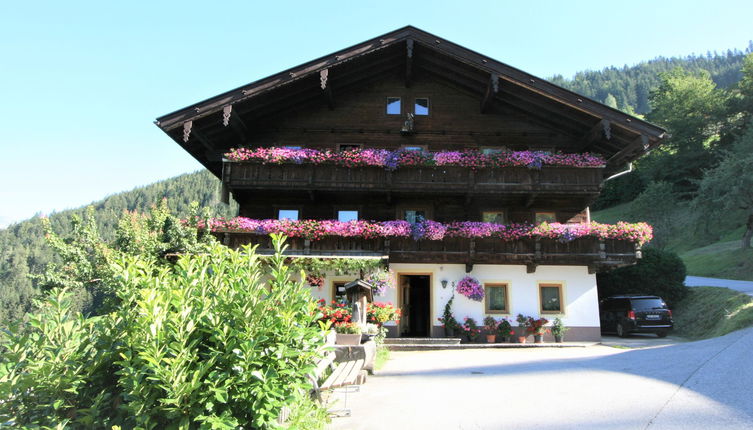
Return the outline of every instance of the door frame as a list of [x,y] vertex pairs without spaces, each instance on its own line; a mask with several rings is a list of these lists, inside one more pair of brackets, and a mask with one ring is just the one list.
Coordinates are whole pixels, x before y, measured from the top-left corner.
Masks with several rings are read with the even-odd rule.
[[[397,300],[398,306],[402,312],[403,306],[403,291],[404,289],[402,279],[405,276],[429,276],[429,305],[428,310],[429,314],[427,319],[428,329],[428,333],[427,337],[431,338],[433,333],[433,324],[434,306],[433,302],[434,296],[433,285],[434,271],[408,271],[404,272],[400,271],[397,274]],[[398,337],[402,335],[403,319],[401,319],[401,322],[398,326]]]

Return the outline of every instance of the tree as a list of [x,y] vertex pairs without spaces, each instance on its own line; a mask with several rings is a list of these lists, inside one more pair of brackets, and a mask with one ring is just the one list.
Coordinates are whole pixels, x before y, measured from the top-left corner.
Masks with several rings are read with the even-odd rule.
[[724,213],[741,213],[746,220],[744,223],[746,227],[741,242],[741,248],[750,248],[753,237],[753,127],[750,127],[734,146],[734,150],[726,155],[718,166],[705,172],[700,184],[698,195],[694,202],[694,207],[709,217],[719,216]]
[[618,105],[617,103],[617,99],[610,93],[609,92],[604,100],[604,104],[610,107],[617,109]]
[[647,187],[633,202],[627,215],[631,219],[646,221],[652,225],[654,230],[654,238],[650,244],[660,249],[664,248],[667,244],[673,231],[677,226],[677,213],[678,199],[672,189],[672,184],[665,182],[652,182]]
[[722,90],[717,89],[708,72],[692,74],[678,68],[662,75],[662,83],[650,96],[652,110],[646,118],[650,121],[665,126],[672,135],[660,149],[654,151],[638,164],[641,170],[652,181],[666,181],[672,184],[677,192],[686,194],[694,192],[697,186],[695,181],[702,177],[702,170],[714,165],[714,144],[717,139],[726,109],[727,94]]

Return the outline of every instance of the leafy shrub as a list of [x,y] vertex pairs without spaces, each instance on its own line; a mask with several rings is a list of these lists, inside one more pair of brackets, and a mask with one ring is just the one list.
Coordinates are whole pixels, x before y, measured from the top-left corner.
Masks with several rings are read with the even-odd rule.
[[687,293],[687,288],[684,284],[686,273],[685,265],[675,253],[654,248],[644,248],[642,257],[636,265],[621,268],[605,273],[597,274],[598,293],[600,298],[605,298],[613,295],[626,294],[638,294],[657,295],[661,297],[672,307],[682,299]]
[[282,238],[273,239],[278,252],[263,266],[251,250],[233,251],[215,243],[206,254],[181,256],[174,266],[158,265],[154,259],[123,255],[114,258],[112,289],[119,305],[109,314],[86,319],[71,310],[70,297],[65,291],[54,289],[24,331],[12,331],[0,343],[0,422],[22,427],[51,427],[69,424],[85,428],[120,426],[124,428],[266,428],[273,427],[284,407],[316,411],[303,416],[294,414],[290,420],[305,428],[321,427],[323,415],[308,396],[308,376],[321,353],[325,332],[319,327],[316,306],[303,282],[292,282],[281,252]]

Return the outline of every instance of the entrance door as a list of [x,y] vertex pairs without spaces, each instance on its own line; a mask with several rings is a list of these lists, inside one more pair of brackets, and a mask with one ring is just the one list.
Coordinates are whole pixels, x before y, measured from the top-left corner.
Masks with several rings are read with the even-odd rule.
[[429,337],[431,324],[430,317],[430,275],[400,275],[401,300],[402,316],[400,327],[402,337]]

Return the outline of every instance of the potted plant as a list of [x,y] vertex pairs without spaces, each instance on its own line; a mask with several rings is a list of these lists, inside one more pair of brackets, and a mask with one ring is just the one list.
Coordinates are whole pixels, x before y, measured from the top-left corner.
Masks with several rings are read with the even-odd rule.
[[446,337],[454,337],[459,333],[460,325],[453,315],[451,310],[454,298],[454,294],[447,303],[444,309],[443,316],[437,319],[442,325],[444,329]]
[[518,331],[517,335],[518,343],[526,343],[527,334],[528,330],[530,317],[525,316],[522,314],[518,314],[516,319],[518,326]]
[[486,337],[487,343],[496,343],[497,321],[491,316],[486,316],[484,320],[484,327],[486,331]]
[[543,343],[543,335],[549,331],[545,326],[549,321],[544,318],[535,319],[529,316],[529,321],[527,329],[528,332],[534,335],[534,343]]
[[464,320],[463,328],[466,334],[468,341],[471,343],[475,342],[479,335],[481,331],[476,322],[473,318],[469,317],[465,317]]
[[336,337],[336,345],[360,345],[362,336],[362,330],[359,324],[351,322],[342,322],[334,324],[334,328],[337,334]]
[[373,339],[379,332],[379,327],[375,324],[371,323],[367,323],[362,327],[361,334],[362,334],[361,341],[362,343]]
[[503,317],[498,323],[497,327],[498,339],[500,339],[500,342],[504,342],[509,337],[511,339],[514,333],[510,321]]
[[553,322],[551,329],[551,332],[554,337],[555,342],[559,343],[563,342],[563,337],[565,333],[570,329],[565,327],[561,319],[558,316]]

